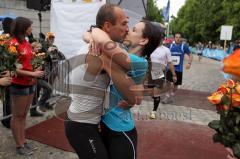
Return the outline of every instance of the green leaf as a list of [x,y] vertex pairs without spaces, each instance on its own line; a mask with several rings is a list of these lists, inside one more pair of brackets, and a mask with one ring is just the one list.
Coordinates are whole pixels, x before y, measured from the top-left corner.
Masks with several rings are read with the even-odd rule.
[[209,127],[215,130],[218,130],[220,127],[220,121],[218,120],[215,120],[211,121],[208,125]]
[[240,120],[240,115],[236,117],[236,124],[239,124]]
[[221,100],[222,104],[224,105],[228,105],[229,106],[231,102],[229,97],[225,95],[224,95]]
[[219,133],[215,133],[213,136],[213,140],[216,144],[218,142],[222,143],[222,137]]

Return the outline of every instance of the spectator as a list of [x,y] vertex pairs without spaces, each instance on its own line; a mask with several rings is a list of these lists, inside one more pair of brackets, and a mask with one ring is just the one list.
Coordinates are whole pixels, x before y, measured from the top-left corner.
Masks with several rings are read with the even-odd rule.
[[240,40],[236,40],[235,45],[233,49],[234,52],[235,50],[240,48]]
[[[32,105],[35,105],[35,107],[30,110],[30,114],[32,109],[33,110],[31,116],[42,116],[42,114],[36,110],[36,105],[38,105],[41,111],[45,112],[48,106],[47,99],[48,101],[51,96],[52,91],[52,87],[48,82],[48,78],[47,80],[48,74],[48,72],[44,71],[44,72],[44,77],[42,78],[38,78],[37,81],[37,88],[33,101]],[[33,42],[35,43],[32,43],[33,50],[36,54],[41,52],[42,48],[42,47],[41,43],[37,42]],[[44,63],[41,67],[45,70],[45,69],[47,66],[47,61],[45,57],[44,59]],[[43,89],[42,94],[39,100],[38,101],[40,90]]]
[[58,69],[59,61],[64,60],[65,58],[64,54],[59,51],[57,47],[57,46],[54,45],[55,36],[54,33],[50,32],[48,32],[46,36],[46,40],[43,42],[42,47],[42,51],[46,53],[47,55],[47,60],[49,65],[48,68],[51,73],[48,80],[50,81],[48,81],[52,86],[53,84],[55,79],[58,73]]
[[[3,105],[3,117],[5,117],[11,114],[10,96],[9,91],[9,87],[6,87],[4,92]],[[11,25],[13,21],[13,19],[8,17],[6,18],[2,21],[3,33],[4,34],[10,34],[11,26]],[[7,117],[9,118],[6,118],[1,121],[4,127],[5,126],[6,128],[10,128],[10,125],[11,117]]]
[[43,71],[37,70],[34,71],[31,63],[33,56],[31,44],[26,40],[26,36],[31,34],[32,30],[32,23],[29,19],[22,17],[18,17],[13,21],[12,32],[12,38],[11,42],[18,45],[17,50],[19,54],[22,54],[18,58],[19,63],[22,65],[22,68],[16,70],[17,76],[13,78],[12,83],[10,87],[10,93],[12,110],[11,127],[12,132],[14,139],[16,143],[16,150],[18,154],[23,155],[29,155],[33,154],[33,150],[35,150],[38,148],[26,142],[25,133],[26,119],[29,108],[32,103],[33,96],[35,92],[35,78],[42,77],[43,75]]

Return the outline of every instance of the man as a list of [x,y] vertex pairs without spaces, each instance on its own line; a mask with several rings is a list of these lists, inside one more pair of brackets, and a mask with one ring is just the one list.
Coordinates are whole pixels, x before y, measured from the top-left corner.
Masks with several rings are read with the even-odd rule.
[[54,44],[55,36],[53,32],[49,32],[46,35],[46,37],[45,41],[42,42],[42,51],[46,53],[46,56],[44,60],[45,62],[43,67],[45,72],[45,74],[43,78],[38,80],[39,89],[43,88],[43,93],[37,104],[38,105],[39,105],[40,110],[44,112],[48,109],[53,109],[53,106],[49,103],[47,102],[50,98],[52,94],[52,88],[55,79],[58,74],[58,70],[59,62],[60,61],[65,59],[64,53],[63,55]]
[[153,92],[152,97],[154,101],[153,104],[153,109],[150,114],[150,119],[155,119],[156,117],[156,112],[160,103],[161,99],[160,96],[160,92],[164,91],[165,88],[163,87],[167,87],[169,84],[165,79],[166,71],[165,71],[167,66],[169,66],[169,69],[171,72],[173,80],[175,83],[177,81],[177,77],[175,72],[173,63],[172,62],[170,49],[165,46],[162,44],[162,40],[158,47],[151,55],[151,69],[149,74],[148,83],[148,87],[154,89],[152,90]]
[[48,32],[46,35],[46,39],[42,44],[42,51],[46,53],[47,57],[46,58],[47,66],[48,64],[47,69],[46,67],[48,73],[51,72],[51,74],[49,74],[49,77],[48,82],[52,85],[54,83],[54,79],[56,78],[58,72],[57,71],[58,65],[60,60],[65,60],[65,58],[64,54],[59,51],[57,47],[57,46],[54,45],[55,37],[54,33],[52,32]]
[[196,50],[198,57],[198,58],[199,63],[202,58],[202,56],[204,48],[202,43],[201,42],[198,42],[197,46],[196,44]]
[[[162,101],[163,104],[166,104],[174,101],[175,92],[177,91],[178,87],[178,85],[181,85],[182,83],[183,68],[184,62],[184,56],[185,54],[188,55],[188,60],[186,65],[186,69],[190,69],[192,62],[192,56],[188,46],[187,45],[182,43],[182,38],[180,33],[175,33],[174,38],[175,42],[171,44],[169,50],[170,48],[172,59],[172,61],[174,65],[175,73],[177,76],[177,80],[173,85],[172,89],[167,93],[166,94],[165,98]],[[167,73],[167,80],[173,82],[172,74],[170,70],[168,70]]]
[[240,40],[236,40],[233,50],[234,51],[240,48]]

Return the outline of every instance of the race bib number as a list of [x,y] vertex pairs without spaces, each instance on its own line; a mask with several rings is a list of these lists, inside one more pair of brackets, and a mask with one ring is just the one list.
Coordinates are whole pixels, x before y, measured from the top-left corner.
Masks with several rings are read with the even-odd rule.
[[180,63],[180,56],[172,56],[172,61],[173,65],[179,65]]
[[160,79],[160,78],[164,77],[164,74],[162,70],[157,71],[155,70],[150,72],[152,73],[151,74],[152,80]]

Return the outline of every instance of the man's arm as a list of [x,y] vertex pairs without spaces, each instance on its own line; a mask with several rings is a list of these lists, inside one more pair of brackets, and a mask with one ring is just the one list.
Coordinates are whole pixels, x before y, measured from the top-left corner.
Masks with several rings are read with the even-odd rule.
[[192,63],[193,57],[191,52],[190,51],[188,46],[186,46],[185,54],[189,55],[188,56],[188,61],[186,65],[186,69],[190,69]]
[[94,28],[93,30],[92,28],[92,36],[93,40],[96,44],[96,45],[100,47],[101,52],[104,52],[104,54],[111,58],[113,61],[122,67],[128,70],[130,70],[130,61],[126,51],[121,48],[117,43],[111,40],[107,33],[98,28]]

